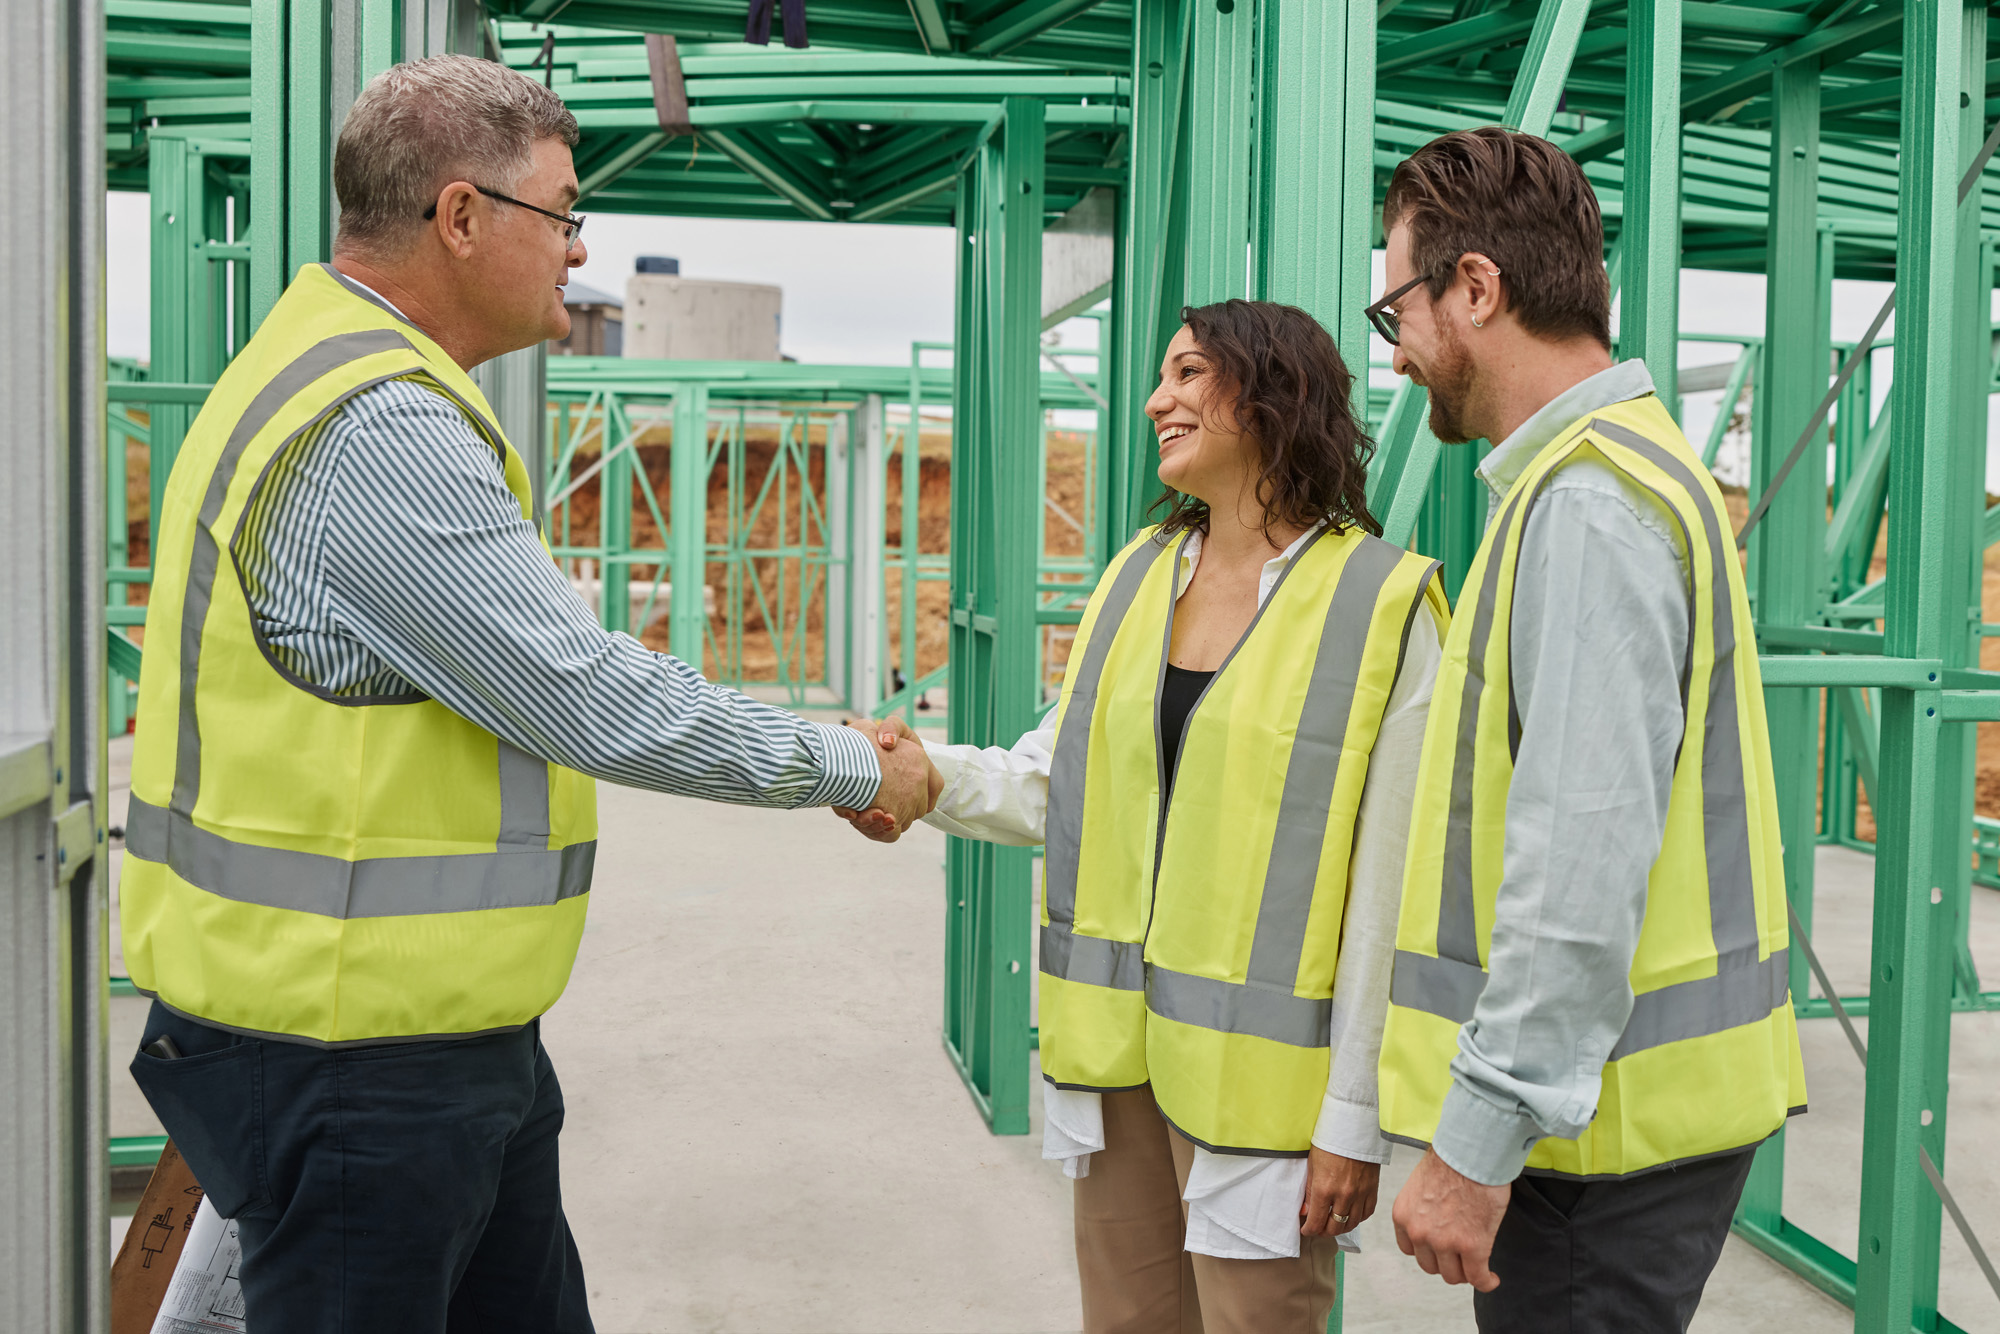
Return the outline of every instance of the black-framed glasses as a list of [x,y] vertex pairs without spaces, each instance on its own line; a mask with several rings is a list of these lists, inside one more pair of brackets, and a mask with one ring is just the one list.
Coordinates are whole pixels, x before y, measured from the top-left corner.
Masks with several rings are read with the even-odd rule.
[[1420,284],[1428,281],[1430,275],[1420,275],[1394,290],[1367,307],[1364,313],[1376,332],[1391,346],[1399,346],[1400,322],[1398,313],[1388,308]]
[[[580,215],[555,213],[524,202],[482,186],[473,185],[477,192],[492,199],[526,209],[563,225],[567,252],[573,250],[586,218]],[[425,221],[434,219],[437,213],[437,206],[434,202],[422,215]]]

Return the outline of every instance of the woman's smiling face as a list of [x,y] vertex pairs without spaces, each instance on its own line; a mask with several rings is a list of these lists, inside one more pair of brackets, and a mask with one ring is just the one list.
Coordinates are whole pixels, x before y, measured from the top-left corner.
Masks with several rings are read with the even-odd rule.
[[1239,487],[1244,467],[1255,465],[1250,445],[1235,424],[1233,401],[1219,385],[1213,365],[1185,326],[1171,340],[1162,363],[1160,383],[1145,405],[1145,413],[1154,423],[1159,449],[1158,477],[1165,485],[1213,504],[1229,501]]

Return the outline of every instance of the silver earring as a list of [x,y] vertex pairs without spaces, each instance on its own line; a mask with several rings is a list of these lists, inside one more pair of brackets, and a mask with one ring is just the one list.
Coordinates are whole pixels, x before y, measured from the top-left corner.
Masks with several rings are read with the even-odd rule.
[[1483,328],[1483,323],[1476,318],[1473,318],[1472,323],[1475,328]]

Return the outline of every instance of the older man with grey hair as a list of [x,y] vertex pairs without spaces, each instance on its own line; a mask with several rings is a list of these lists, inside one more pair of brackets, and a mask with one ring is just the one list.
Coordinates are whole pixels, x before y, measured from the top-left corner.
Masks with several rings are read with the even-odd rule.
[[918,746],[883,752],[859,732],[812,723],[707,683],[688,665],[599,628],[542,545],[525,469],[466,371],[487,359],[567,332],[561,288],[582,260],[572,117],[555,94],[496,63],[449,55],[397,66],[371,82],[349,112],[334,157],[342,220],[332,265],[305,265],[214,389],[180,452],[161,513],[121,894],[125,954],[134,983],[156,999],[131,1069],[217,1209],[240,1225],[248,1325],[259,1334],[591,1330],[581,1266],[561,1205],[557,1152],[563,1097],[539,1035],[539,1017],[564,990],[582,928],[596,837],[593,778],[726,802],[883,808],[905,823],[931,808],[939,784]]

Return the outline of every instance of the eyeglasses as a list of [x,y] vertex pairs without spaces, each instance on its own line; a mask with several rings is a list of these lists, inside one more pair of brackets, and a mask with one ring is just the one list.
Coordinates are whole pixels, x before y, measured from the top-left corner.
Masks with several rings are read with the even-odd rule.
[[[492,199],[526,209],[563,225],[566,252],[573,251],[585,220],[583,216],[571,214],[560,214],[546,210],[481,186],[473,185],[477,192]],[[422,215],[425,221],[434,220],[438,208],[434,202]]]
[[1378,334],[1392,346],[1399,346],[1400,323],[1399,314],[1388,308],[1420,284],[1428,281],[1429,275],[1420,275],[1386,295],[1366,308],[1364,314]]
[[[1430,275],[1419,275],[1365,308],[1364,314],[1378,334],[1392,346],[1399,346],[1400,324],[1399,313],[1388,309],[1401,298],[1422,283],[1428,281]],[[1484,261],[1486,274],[1498,278],[1501,271],[1482,256],[1474,256]]]

